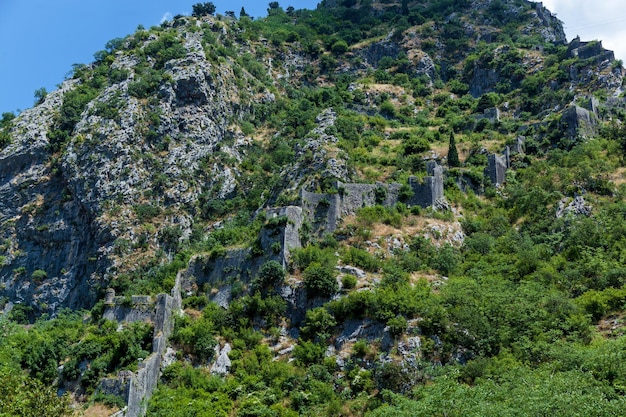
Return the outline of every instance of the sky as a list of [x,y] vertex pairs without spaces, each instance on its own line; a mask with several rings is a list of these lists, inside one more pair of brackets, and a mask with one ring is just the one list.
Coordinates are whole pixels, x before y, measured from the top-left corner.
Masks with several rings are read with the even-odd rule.
[[621,59],[626,63],[626,0],[543,0],[543,4],[563,22],[568,41],[579,35],[582,41],[601,40],[604,47],[615,52],[616,59]]
[[[42,87],[49,91],[55,90],[71,71],[73,64],[93,62],[93,53],[103,49],[107,41],[133,33],[140,24],[147,28],[159,24],[177,14],[190,14],[193,4],[201,1],[149,0],[0,0],[0,113],[10,111],[17,112],[33,106],[35,90]],[[579,34],[583,40],[602,39],[604,47],[616,51],[616,58],[626,60],[626,0],[544,0],[544,4],[564,22],[568,40]],[[213,0],[219,14],[231,9],[238,15],[242,5],[251,16],[260,17],[266,15],[268,1],[244,1],[237,3],[226,0]],[[318,0],[278,1],[282,7],[293,6],[297,9],[305,8],[312,9],[317,6]]]

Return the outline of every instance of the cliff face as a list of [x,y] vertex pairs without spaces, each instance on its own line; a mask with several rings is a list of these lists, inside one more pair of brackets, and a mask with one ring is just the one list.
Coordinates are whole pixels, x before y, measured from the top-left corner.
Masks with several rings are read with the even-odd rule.
[[[81,202],[71,194],[67,179],[59,170],[58,162],[51,161],[46,135],[54,113],[60,104],[64,92],[71,88],[72,82],[67,82],[57,91],[49,95],[44,103],[21,114],[14,123],[15,140],[0,153],[0,232],[3,242],[3,263],[0,276],[3,297],[13,303],[33,304],[43,311],[54,311],[62,307],[80,307],[92,304],[95,299],[93,273],[104,265],[89,260],[97,255],[99,245],[111,239],[107,231]],[[45,271],[45,275],[32,274],[35,270]]]
[[[175,228],[172,246],[189,235],[193,217],[188,211],[203,190],[221,182],[218,194],[223,196],[233,191],[235,184],[231,169],[218,165],[206,167],[206,161],[222,143],[223,152],[236,159],[246,142],[241,133],[231,130],[231,120],[241,113],[239,88],[235,85],[232,66],[225,62],[214,64],[207,59],[199,40],[199,34],[188,36],[181,32],[186,52],[184,58],[168,61],[162,73],[170,80],[158,86],[155,96],[149,99],[137,98],[129,93],[128,87],[140,77],[135,70],[139,58],[119,52],[110,64],[111,68],[128,71],[128,79],[107,86],[85,107],[63,152],[53,152],[50,147],[49,133],[67,92],[79,85],[77,80],[68,80],[41,104],[22,113],[13,123],[12,143],[0,153],[0,206],[3,265],[0,274],[2,296],[14,303],[33,305],[37,312],[53,312],[62,307],[89,307],[102,295],[100,291],[120,269],[132,262],[141,262],[142,254],[133,256],[139,239],[144,239],[150,247],[159,247],[159,232],[165,228]],[[132,209],[143,205],[157,208],[149,219]],[[113,115],[101,111],[108,106],[115,110]],[[228,145],[223,144],[225,138],[232,139]],[[155,227],[146,227],[151,221]]]
[[[501,45],[503,26],[522,14],[521,35],[557,46],[566,42],[561,23],[539,3],[473,0],[438,23],[414,19],[400,30],[388,32],[339,52],[340,48],[305,45],[289,35],[280,41],[264,39],[251,24],[227,18],[179,18],[156,31],[141,31],[118,42],[90,66],[77,69],[75,77],[66,81],[39,105],[20,114],[10,128],[11,143],[0,151],[0,293],[6,308],[16,303],[32,306],[35,313],[54,312],[63,307],[91,307],[103,294],[103,290],[120,276],[146,272],[145,265],[162,265],[195,233],[203,234],[213,220],[205,208],[238,196],[251,196],[250,210],[296,200],[301,189],[323,187],[326,178],[347,182],[363,179],[364,174],[354,169],[338,137],[337,112],[325,94],[339,86],[339,76],[347,76],[351,81],[341,94],[355,96],[351,109],[366,115],[378,113],[386,101],[397,107],[411,95],[400,82],[384,92],[369,78],[374,71],[391,67],[382,65],[384,57],[399,61],[388,65],[405,66],[408,78],[425,77],[428,88],[459,78],[476,98],[490,92],[518,88],[527,74],[538,74],[547,66],[540,47]],[[577,43],[568,49],[572,61],[569,73],[564,72],[553,88],[576,90],[589,83],[606,88],[611,96],[621,92],[622,68],[611,65],[611,55],[600,46]],[[312,112],[303,104],[286,104],[301,98],[302,91],[313,86],[322,88],[317,102],[326,109],[317,112],[309,124],[295,118],[296,112]],[[288,156],[274,159],[274,166],[262,168],[279,179],[255,175],[262,154],[278,149]],[[263,125],[283,105],[294,118],[281,121],[282,130]],[[470,56],[481,42],[493,45],[488,54]],[[284,149],[277,145],[288,128],[294,138]],[[375,3],[374,16],[392,6]],[[67,138],[58,146],[58,129],[66,130]],[[75,111],[69,128],[59,121]],[[460,39],[468,44],[466,50],[457,46]],[[510,109],[508,115],[519,114],[522,109]],[[416,106],[406,117],[420,113]],[[89,91],[77,99],[72,93]],[[507,62],[515,63],[514,74]]]

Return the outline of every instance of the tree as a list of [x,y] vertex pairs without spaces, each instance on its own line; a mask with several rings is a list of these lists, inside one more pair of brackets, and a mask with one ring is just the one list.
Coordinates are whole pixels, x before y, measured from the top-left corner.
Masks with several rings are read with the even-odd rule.
[[337,325],[337,323],[333,315],[324,307],[317,307],[306,311],[305,326],[300,329],[303,337],[308,340],[312,340],[316,339],[322,341],[327,340],[332,334],[332,328]]
[[410,136],[403,141],[404,155],[406,156],[420,154],[429,150],[430,150],[430,144],[427,138],[414,136]]
[[348,51],[349,47],[346,41],[342,40],[338,40],[332,45],[331,49],[334,54],[339,55],[344,53]]
[[269,16],[273,15],[279,12],[280,8],[279,2],[275,1],[268,3],[268,7],[267,11]]
[[408,0],[402,0],[402,15],[406,16],[410,15],[409,14]]
[[16,117],[14,113],[10,112],[4,112],[0,121],[0,149],[8,145],[11,141],[11,136],[9,132],[12,125],[12,120]]
[[245,17],[250,17],[250,16],[246,11],[244,7],[242,7],[240,11],[240,18]]
[[39,416],[60,417],[72,415],[72,410],[70,406],[70,398],[68,395],[58,396],[54,387],[44,385],[44,384],[36,379],[28,377],[18,372],[13,372],[7,368],[0,370],[0,400],[0,416],[18,416],[30,417]]
[[320,263],[314,262],[306,268],[303,272],[304,283],[307,293],[311,297],[317,297],[315,296],[327,297],[331,296],[337,292],[339,286],[334,274],[334,271],[327,267],[322,266]]
[[276,261],[271,260],[264,263],[259,270],[258,276],[255,280],[254,285],[259,288],[267,288],[283,281],[285,277],[285,271],[281,264]]
[[44,103],[43,102],[47,96],[48,93],[45,87],[42,87],[34,91],[35,105],[38,105],[42,103]]
[[456,146],[454,134],[451,131],[450,136],[449,145],[448,157],[447,159],[449,168],[450,167],[460,167],[461,163],[459,159],[458,152]]
[[207,2],[203,3],[198,3],[193,5],[192,8],[192,16],[197,17],[209,15],[213,15],[215,13],[216,9],[215,5],[211,2]]

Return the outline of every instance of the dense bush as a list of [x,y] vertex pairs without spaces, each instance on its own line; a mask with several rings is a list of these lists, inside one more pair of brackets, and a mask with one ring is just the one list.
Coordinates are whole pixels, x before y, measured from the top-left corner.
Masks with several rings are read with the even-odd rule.
[[335,271],[327,266],[323,266],[319,263],[315,262],[309,265],[302,273],[305,288],[306,288],[308,297],[327,297],[331,296],[337,292],[339,285],[337,281]]
[[259,270],[259,272],[255,280],[254,285],[255,288],[263,289],[267,289],[276,285],[282,283],[285,277],[285,271],[281,264],[273,260],[271,260],[264,263]]

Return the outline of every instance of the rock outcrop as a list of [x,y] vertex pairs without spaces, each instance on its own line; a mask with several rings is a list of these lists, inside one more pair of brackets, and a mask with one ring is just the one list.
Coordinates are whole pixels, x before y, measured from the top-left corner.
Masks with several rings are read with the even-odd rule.
[[598,131],[598,123],[597,116],[593,113],[586,109],[578,106],[571,106],[563,111],[561,119],[561,125],[566,137],[570,140],[576,140],[578,136],[585,139],[596,135]]

